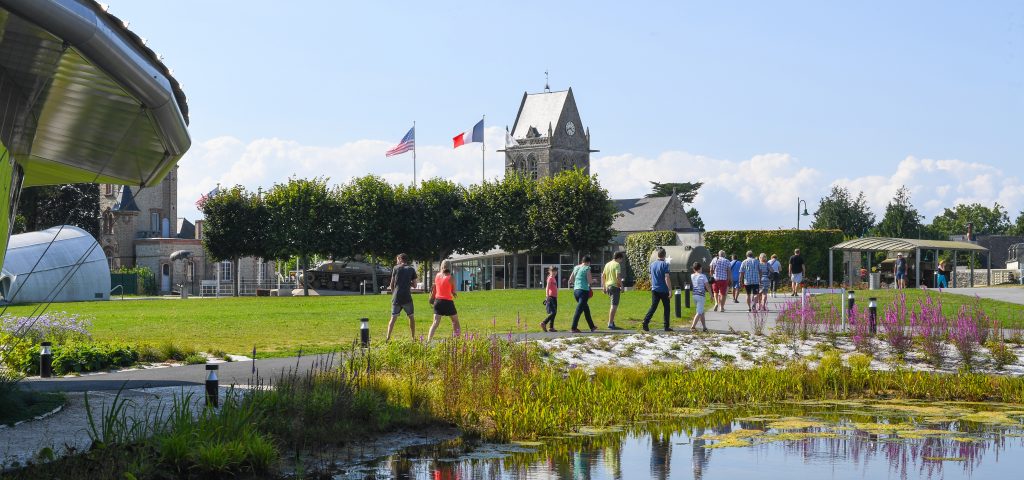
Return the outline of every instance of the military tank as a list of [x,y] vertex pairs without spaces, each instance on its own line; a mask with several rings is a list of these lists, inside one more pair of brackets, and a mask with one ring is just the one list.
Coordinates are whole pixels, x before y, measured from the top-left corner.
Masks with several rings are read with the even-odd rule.
[[[711,254],[705,246],[698,244],[682,244],[684,245],[666,246],[662,247],[666,252],[666,260],[669,264],[669,273],[673,288],[678,288],[684,285],[689,285],[691,282],[692,265],[696,262],[702,263],[703,267],[703,272],[708,273],[708,267],[709,263],[712,258]],[[649,258],[652,262],[657,259],[657,249],[655,249]]]
[[[359,291],[363,281],[367,281],[368,286],[373,280],[374,265],[358,261],[327,261],[319,263],[315,268],[307,269],[304,274],[301,270],[296,274],[298,283],[301,286],[306,275],[308,275],[309,287],[313,289],[322,290]],[[377,272],[378,289],[387,288],[391,271],[387,267],[376,266]]]

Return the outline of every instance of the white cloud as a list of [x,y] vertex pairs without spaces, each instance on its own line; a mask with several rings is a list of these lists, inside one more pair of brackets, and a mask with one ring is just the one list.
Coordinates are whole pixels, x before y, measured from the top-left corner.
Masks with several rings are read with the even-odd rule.
[[[1024,206],[1024,181],[989,164],[949,160],[920,159],[910,156],[892,166],[894,171],[830,180],[824,172],[786,153],[764,153],[739,161],[718,159],[681,151],[667,151],[652,158],[630,154],[592,157],[592,169],[614,198],[639,197],[650,191],[650,181],[667,182],[704,181],[695,203],[709,229],[794,228],[797,197],[806,199],[811,213],[833,183],[848,187],[854,194],[863,190],[870,206],[879,219],[898,188],[904,184],[911,190],[913,202],[929,220],[946,208],[958,203],[977,202],[989,205],[996,201],[1008,208],[1012,217]],[[199,217],[193,202],[216,185],[242,184],[250,189],[267,188],[290,177],[329,176],[331,183],[343,183],[354,177],[374,173],[393,183],[412,183],[412,153],[386,159],[384,154],[395,142],[379,140],[359,140],[335,146],[308,146],[289,140],[273,138],[248,141],[224,135],[195,145],[179,166],[179,213],[190,220]],[[420,145],[417,150],[418,178],[423,179],[438,176],[469,185],[481,180],[481,149],[477,143],[454,149],[447,145]],[[504,174],[504,157],[495,151],[503,146],[505,130],[492,126],[485,131],[487,151],[487,177],[493,179]],[[808,225],[812,218],[801,218],[802,225]]]

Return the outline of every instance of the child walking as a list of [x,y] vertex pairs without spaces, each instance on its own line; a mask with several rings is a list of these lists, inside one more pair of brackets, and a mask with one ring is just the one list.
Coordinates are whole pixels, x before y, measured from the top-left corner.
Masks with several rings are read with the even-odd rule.
[[692,268],[694,273],[691,276],[691,283],[693,287],[693,293],[695,301],[696,312],[690,330],[696,332],[698,319],[704,332],[708,331],[705,320],[705,300],[708,284],[707,278],[702,272],[702,266],[700,262],[695,262]]
[[541,323],[541,327],[544,332],[558,332],[554,327],[554,321],[557,311],[557,266],[550,266],[548,269],[548,276],[546,280],[546,295],[545,304],[547,316]]

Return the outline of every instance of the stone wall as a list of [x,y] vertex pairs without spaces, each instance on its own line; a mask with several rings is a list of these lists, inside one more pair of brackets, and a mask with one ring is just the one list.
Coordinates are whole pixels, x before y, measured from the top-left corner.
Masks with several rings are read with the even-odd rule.
[[[1018,283],[1020,278],[1020,271],[1016,270],[1000,269],[992,269],[992,284],[996,285],[1008,283]],[[969,268],[958,267],[956,271],[957,287],[971,287],[971,277]],[[974,286],[988,286],[988,269],[974,269]]]

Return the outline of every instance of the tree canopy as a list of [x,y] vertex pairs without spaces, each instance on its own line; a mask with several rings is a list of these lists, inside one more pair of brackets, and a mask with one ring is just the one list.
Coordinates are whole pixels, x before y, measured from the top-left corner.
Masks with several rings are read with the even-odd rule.
[[991,209],[979,203],[959,204],[952,209],[946,208],[942,214],[933,219],[930,229],[943,238],[947,238],[951,235],[966,235],[968,224],[973,223],[973,233],[982,235],[1005,234],[1011,226],[1007,212],[997,201]]
[[613,235],[612,225],[616,212],[607,191],[601,187],[595,176],[588,176],[580,169],[562,172],[555,176],[541,180],[538,185],[538,202],[533,210],[532,223],[536,228],[537,247],[542,251],[551,252],[563,251],[568,248],[576,252],[587,252],[594,251],[606,245]]
[[901,186],[892,201],[888,203],[884,217],[876,228],[876,233],[880,236],[898,238],[910,238],[922,236],[923,228],[921,221],[922,217],[916,208],[911,204],[910,191],[905,186]]
[[868,207],[864,193],[860,192],[857,197],[853,198],[849,190],[843,186],[833,185],[830,194],[820,200],[818,208],[814,214],[815,218],[811,225],[812,229],[820,230],[835,229],[841,230],[846,237],[854,237],[866,234],[870,228],[874,226],[875,217]]
[[99,202],[99,185],[90,183],[88,184],[71,184],[29,187],[22,190],[17,207],[17,216],[12,233],[21,233],[40,230],[64,224],[74,225],[88,232],[96,238],[99,234],[100,219]]
[[663,183],[651,181],[652,187],[652,192],[645,195],[645,198],[672,196],[673,190],[682,203],[692,203],[697,195],[699,189],[703,184],[703,182],[681,182]]
[[1022,211],[1016,218],[1014,222],[1007,231],[1007,234],[1012,235],[1024,236],[1024,211]]

